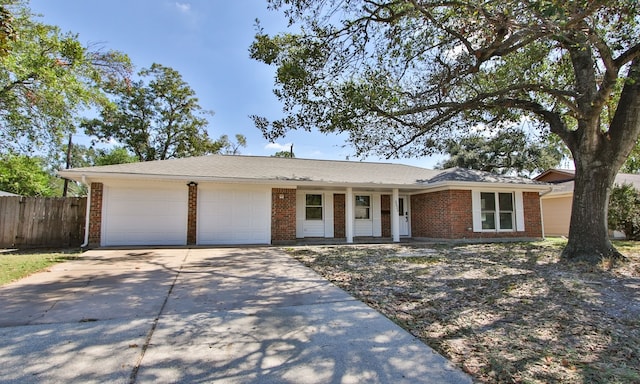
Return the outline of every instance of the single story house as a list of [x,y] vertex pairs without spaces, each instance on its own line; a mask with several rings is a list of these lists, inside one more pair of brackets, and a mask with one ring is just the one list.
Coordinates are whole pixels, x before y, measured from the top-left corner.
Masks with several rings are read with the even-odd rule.
[[434,170],[399,164],[269,157],[210,155],[197,157],[72,169],[58,171],[62,177],[81,182],[89,186],[86,243],[91,246],[172,245],[288,244],[305,239],[323,239],[327,242],[351,242],[379,239],[397,242],[404,238],[441,239],[543,238],[540,194],[549,189],[548,185],[523,178],[508,177],[458,168]]
[[0,197],[13,196],[13,197],[17,196],[21,196],[20,195],[5,191],[0,190]]
[[[543,193],[541,197],[542,210],[544,219],[544,231],[545,235],[554,236],[568,236],[573,198],[574,181],[575,171],[566,169],[550,169],[535,177],[534,180],[553,184],[553,189],[548,193]],[[634,174],[619,173],[616,176],[614,183],[619,185],[628,184],[632,184],[635,188],[640,190],[640,175]],[[618,234],[613,233],[616,238]]]

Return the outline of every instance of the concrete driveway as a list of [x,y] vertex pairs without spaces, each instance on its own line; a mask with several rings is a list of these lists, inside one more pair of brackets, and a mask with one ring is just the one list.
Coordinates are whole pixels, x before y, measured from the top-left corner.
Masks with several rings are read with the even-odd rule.
[[325,280],[277,248],[255,248],[95,250],[85,252],[80,259],[56,265],[51,269],[0,288],[0,383],[178,383],[471,383],[470,378],[428,347],[384,317]]

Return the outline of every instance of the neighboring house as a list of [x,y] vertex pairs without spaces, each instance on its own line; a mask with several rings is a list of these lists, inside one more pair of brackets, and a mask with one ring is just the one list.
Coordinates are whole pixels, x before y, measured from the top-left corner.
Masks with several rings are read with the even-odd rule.
[[150,245],[275,244],[294,243],[302,239],[319,239],[339,243],[380,239],[398,242],[402,238],[440,239],[539,238],[543,237],[539,196],[548,186],[528,179],[508,177],[463,169],[431,170],[399,164],[316,160],[292,158],[211,155],[207,156],[64,170],[58,172],[63,177],[89,185],[87,243],[91,246]]
[[0,197],[7,196],[20,196],[20,195],[4,191],[0,190]]
[[[550,169],[535,177],[534,180],[553,184],[553,188],[550,192],[542,194],[541,199],[545,235],[554,236],[568,236],[570,221],[573,197],[575,171],[563,169]],[[614,183],[620,185],[627,184],[631,184],[636,188],[640,190],[640,175],[620,173],[616,177]]]

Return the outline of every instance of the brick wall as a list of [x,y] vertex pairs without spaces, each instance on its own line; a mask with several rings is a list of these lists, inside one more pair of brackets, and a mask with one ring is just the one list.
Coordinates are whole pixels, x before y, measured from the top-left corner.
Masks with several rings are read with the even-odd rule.
[[89,227],[88,246],[93,247],[100,246],[101,242],[101,223],[102,215],[103,193],[103,183],[91,183],[90,209],[89,218]]
[[392,237],[391,224],[391,195],[381,195],[381,217],[382,237]]
[[187,245],[192,245],[196,244],[197,240],[197,199],[198,185],[195,183],[189,183],[188,186],[188,206],[187,229]]
[[296,241],[296,189],[272,188],[272,206],[271,239],[272,243],[278,243]]
[[346,199],[345,194],[334,194],[333,198],[334,210],[334,238],[346,238],[346,226],[345,215],[346,205],[345,207]]
[[540,209],[539,196],[538,192],[523,192],[523,205],[525,221],[525,231],[503,232],[473,232],[472,191],[448,190],[411,196],[412,237],[454,239],[477,238],[513,238],[520,237],[535,238],[542,237],[541,214]]
[[[464,237],[465,233],[460,234],[460,228],[472,227],[471,191],[456,191],[448,190],[416,195],[411,196],[411,227],[413,237],[440,238],[448,239],[455,238],[452,226],[456,221],[457,232]],[[455,222],[452,215],[455,214]]]
[[523,192],[523,204],[525,220],[525,229],[528,237],[543,237],[541,206],[540,203],[540,195],[536,192]]

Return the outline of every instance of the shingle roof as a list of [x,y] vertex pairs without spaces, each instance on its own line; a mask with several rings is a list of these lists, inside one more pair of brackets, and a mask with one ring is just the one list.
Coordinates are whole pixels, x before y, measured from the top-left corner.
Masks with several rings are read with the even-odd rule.
[[427,181],[429,183],[452,181],[467,182],[486,182],[495,183],[518,184],[543,184],[533,180],[525,178],[500,175],[490,173],[482,171],[462,168],[450,168],[440,172],[440,173]]
[[504,177],[485,172],[464,170],[459,168],[444,170],[433,170],[407,165],[387,163],[303,159],[293,158],[243,156],[211,155],[205,156],[94,167],[80,168],[58,171],[61,176],[81,181],[82,176],[93,177],[118,177],[129,176],[174,178],[178,179],[201,180],[254,181],[293,182],[327,184],[358,184],[420,186],[449,181],[488,182],[527,184],[536,183],[528,179]]
[[[572,193],[574,188],[574,183],[573,178],[575,174],[575,170],[557,169],[546,171],[546,172],[537,177],[539,177],[549,172],[554,171],[561,172],[572,177],[568,181],[554,182],[553,191],[550,195],[554,196]],[[640,175],[638,174],[618,173],[615,178],[614,183],[618,185],[628,184],[632,184],[636,189],[640,190]]]

